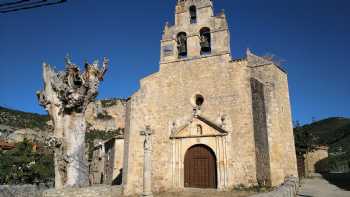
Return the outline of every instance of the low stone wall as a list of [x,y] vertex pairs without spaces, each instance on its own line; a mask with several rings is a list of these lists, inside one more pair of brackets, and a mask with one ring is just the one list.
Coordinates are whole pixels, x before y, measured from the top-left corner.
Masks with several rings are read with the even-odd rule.
[[296,197],[298,189],[298,179],[293,177],[294,178],[288,178],[284,184],[280,186],[275,190],[271,192],[259,194],[257,194],[250,197]]
[[42,192],[50,187],[45,185],[39,184],[41,185],[0,185],[0,197],[41,197]]
[[99,186],[88,187],[84,188],[68,188],[59,190],[53,189],[47,190],[43,192],[42,197],[112,197],[121,196],[121,188],[118,186],[99,185]]

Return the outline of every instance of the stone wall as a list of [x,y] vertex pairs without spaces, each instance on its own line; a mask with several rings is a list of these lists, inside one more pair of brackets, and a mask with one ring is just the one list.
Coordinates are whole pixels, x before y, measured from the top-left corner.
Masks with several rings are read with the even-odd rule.
[[124,139],[116,137],[106,141],[101,141],[98,145],[94,147],[93,153],[90,170],[90,181],[92,185],[100,184],[117,185],[121,185],[122,183],[123,162],[124,150]]
[[48,188],[47,186],[43,185],[40,184],[39,186],[33,185],[0,185],[0,196],[3,197],[41,197],[42,192]]
[[293,132],[290,102],[287,73],[273,62],[261,57],[259,57],[248,51],[247,54],[247,59],[249,66],[251,69],[251,78],[260,81],[260,83],[264,84],[264,94],[266,113],[269,157],[270,172],[270,186],[276,186],[283,182],[286,177],[293,176],[298,177],[295,147]]
[[91,130],[108,131],[112,131],[125,128],[126,105],[127,100],[121,99],[112,99],[108,100],[100,100],[93,103],[89,105],[87,110],[86,113],[86,119],[89,125],[89,129]]
[[58,190],[52,189],[44,191],[42,197],[112,197],[121,196],[121,191],[120,187],[116,186],[112,186],[101,185],[97,186],[82,188],[70,188]]
[[[130,121],[126,131],[125,141],[126,145],[124,173],[123,182],[125,195],[129,195],[142,192],[143,152],[143,137],[139,134],[148,124],[154,132],[153,139],[153,174],[152,179],[154,192],[159,192],[173,190],[180,190],[184,188],[184,156],[188,148],[197,144],[202,144],[212,148],[218,159],[218,189],[228,189],[240,184],[251,186],[256,184],[256,170],[254,134],[251,100],[250,80],[248,76],[248,69],[246,63],[232,62],[229,55],[215,56],[192,60],[171,63],[161,68],[160,72],[141,80],[141,89],[133,95],[130,101]],[[183,126],[186,122],[190,122],[193,114],[193,99],[197,94],[202,95],[205,101],[201,107],[201,115],[211,122],[220,125],[224,119],[223,127],[229,134],[224,137],[194,138],[190,136],[176,141],[170,139],[173,129]]]
[[268,143],[268,137],[267,126],[265,101],[264,96],[264,84],[263,84],[257,80],[252,78],[251,80],[252,98],[253,110],[254,132],[255,143],[256,149],[255,148],[256,154],[257,178],[259,185],[264,186],[268,185],[271,181],[270,172],[269,148]]
[[328,147],[319,147],[314,150],[304,155],[305,161],[305,167],[306,175],[309,176],[313,173],[320,173],[329,171],[329,168],[327,160],[328,156]]
[[296,178],[288,178],[285,183],[278,187],[278,188],[271,192],[259,194],[251,196],[252,197],[295,197],[297,196],[298,186],[298,179]]
[[114,165],[113,176],[113,180],[112,184],[115,185],[121,185],[122,183],[123,166],[124,152],[124,139],[117,139],[115,140],[114,155]]
[[[140,194],[142,190],[143,182],[142,178],[144,157],[143,143],[144,137],[139,134],[149,125],[153,131],[152,180],[152,192],[177,191],[184,189],[184,161],[187,150],[195,145],[204,145],[212,149],[217,159],[217,189],[222,190],[229,190],[239,185],[250,186],[257,185],[257,171],[261,183],[269,177],[271,186],[277,186],[284,182],[285,177],[293,175],[297,176],[296,160],[289,97],[287,74],[271,62],[264,62],[265,59],[252,55],[243,60],[232,60],[229,42],[230,38],[225,15],[213,15],[212,2],[208,0],[179,1],[176,8],[176,22],[174,26],[166,25],[161,42],[161,58],[159,71],[141,80],[139,90],[130,98],[127,112],[128,116],[125,131],[125,142],[123,184],[125,195]],[[211,39],[211,54],[200,54],[201,40],[199,33],[202,27],[210,27]],[[179,57],[176,49],[177,43],[176,36],[183,31],[187,34],[187,56]],[[221,129],[226,131],[227,135],[221,136],[196,136],[193,128],[198,125],[203,128],[203,133],[217,131]],[[190,24],[187,11],[191,5],[196,5],[198,9],[198,24]],[[197,112],[209,122],[219,126],[209,129],[205,122],[197,121],[193,118],[193,114]],[[252,93],[251,84],[252,77],[262,85],[256,94]],[[189,135],[174,139],[170,138],[180,129]],[[199,94],[203,99],[202,105],[198,106],[193,101]],[[254,105],[261,110],[253,112]],[[254,134],[254,125],[256,130]]]
[[[229,190],[239,185],[250,186],[257,185],[257,171],[260,182],[270,179],[268,185],[275,186],[280,185],[287,176],[297,175],[296,160],[289,97],[287,74],[272,62],[249,53],[247,59],[241,60],[233,60],[230,51],[230,36],[225,14],[214,15],[212,1],[208,0],[194,0],[190,1],[178,1],[175,14],[175,25],[166,24],[161,41],[161,56],[159,72],[153,74],[141,80],[139,89],[129,100],[128,104],[125,132],[125,142],[123,183],[124,195],[140,194],[143,188],[144,138],[139,133],[149,126],[153,132],[152,175],[152,192],[179,191],[184,190],[184,161],[187,150],[193,146],[198,145],[209,147],[215,155],[217,160],[217,189],[222,190]],[[211,54],[201,53],[202,44],[208,44],[199,32],[204,27],[210,28],[211,37],[210,42]],[[191,6],[196,6],[198,12],[197,23],[191,25],[188,11]],[[252,93],[251,78],[260,83],[255,83],[257,91]],[[186,41],[177,39],[178,34],[186,33]],[[203,129],[203,135],[199,137],[196,133],[198,126]],[[195,101],[198,95],[202,98],[201,104],[197,105]],[[187,51],[187,55],[178,55],[181,50]],[[204,117],[206,121],[197,121],[196,117]],[[220,135],[220,130],[224,131],[224,135]]]

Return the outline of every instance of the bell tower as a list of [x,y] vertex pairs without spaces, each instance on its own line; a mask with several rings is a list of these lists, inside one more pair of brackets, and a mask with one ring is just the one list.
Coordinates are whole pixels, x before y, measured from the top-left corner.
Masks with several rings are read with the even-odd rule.
[[[175,16],[175,25],[178,26],[189,24],[195,24],[199,22],[203,21],[213,16],[214,15],[213,8],[213,4],[211,0],[178,0],[177,2]],[[195,16],[196,15],[197,20],[193,20]]]
[[213,4],[212,0],[177,0],[175,15],[175,24],[171,26],[167,22],[164,28],[161,43],[161,64],[177,61],[186,61],[211,56],[225,55],[230,54],[230,35],[225,13],[222,11],[216,15],[214,13]]

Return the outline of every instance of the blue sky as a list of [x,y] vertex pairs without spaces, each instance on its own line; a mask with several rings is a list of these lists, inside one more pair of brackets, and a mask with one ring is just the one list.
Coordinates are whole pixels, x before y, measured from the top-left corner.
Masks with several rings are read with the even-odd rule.
[[[160,42],[162,30],[166,20],[173,24],[174,16],[175,0],[128,1],[114,0],[69,0],[65,4],[5,14],[0,14],[0,105],[21,110],[40,113],[45,113],[36,101],[35,92],[42,88],[41,64],[44,60],[62,70],[65,54],[70,53],[75,63],[82,65],[85,59],[92,61],[97,58],[109,57],[111,62],[110,70],[101,86],[99,98],[121,97],[125,98],[133,94],[138,88],[140,79],[158,70],[159,64]],[[348,55],[350,46],[350,0],[290,0],[286,1],[276,0],[214,0],[216,13],[225,8],[231,31],[231,39],[232,57],[237,58],[243,57],[247,47],[259,55],[274,54],[284,61],[284,66],[289,74],[290,90],[293,114],[293,119],[309,123],[313,117],[320,119],[332,116],[343,116],[350,117],[350,80],[349,76],[350,68]]]

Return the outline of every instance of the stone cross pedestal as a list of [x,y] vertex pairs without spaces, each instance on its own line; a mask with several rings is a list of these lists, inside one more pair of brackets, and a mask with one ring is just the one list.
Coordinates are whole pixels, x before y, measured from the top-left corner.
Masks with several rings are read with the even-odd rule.
[[144,145],[144,162],[143,181],[143,194],[140,196],[153,197],[152,188],[152,140],[151,135],[153,134],[151,128],[150,130],[150,126],[146,126],[146,127],[145,131],[141,131],[140,134],[144,136],[145,136]]

